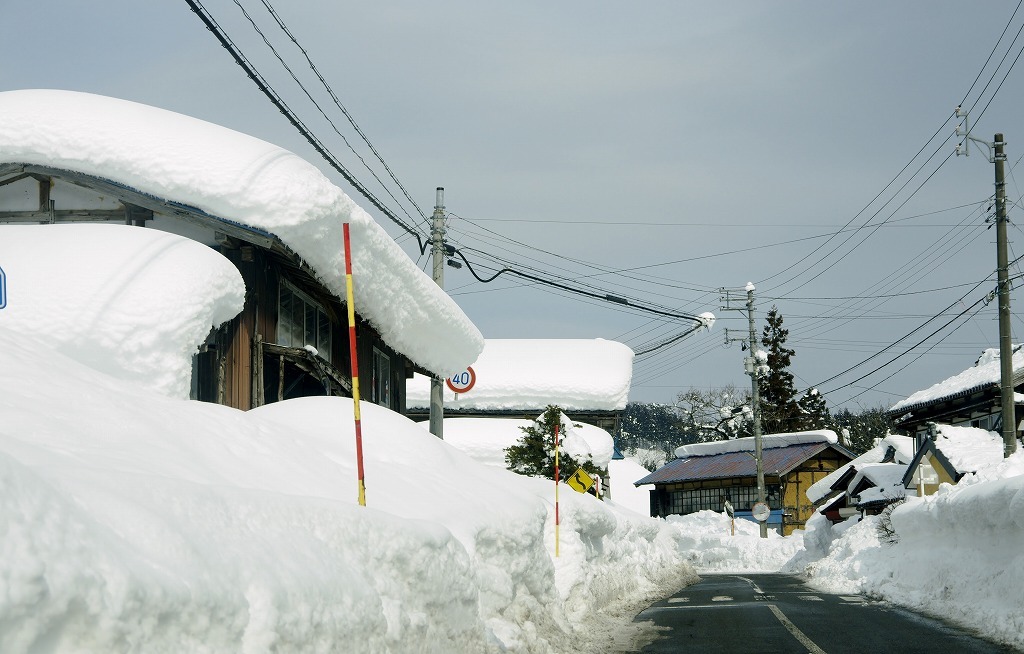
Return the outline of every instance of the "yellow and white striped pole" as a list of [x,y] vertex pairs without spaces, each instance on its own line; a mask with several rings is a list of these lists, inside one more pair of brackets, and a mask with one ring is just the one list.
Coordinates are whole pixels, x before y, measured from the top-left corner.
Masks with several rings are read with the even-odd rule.
[[343,224],[346,282],[347,308],[349,331],[349,344],[353,401],[354,405],[354,420],[356,451],[358,483],[358,503],[362,506],[366,505],[362,444],[358,364],[356,340],[356,326],[354,306],[351,243],[349,223]]

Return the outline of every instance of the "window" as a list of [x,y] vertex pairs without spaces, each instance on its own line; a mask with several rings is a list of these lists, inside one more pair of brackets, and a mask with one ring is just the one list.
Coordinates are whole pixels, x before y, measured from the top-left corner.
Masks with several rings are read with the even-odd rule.
[[287,282],[282,280],[280,287],[277,333],[277,343],[284,346],[300,348],[308,345],[316,349],[319,356],[329,362],[331,361],[331,326],[329,318],[321,306],[306,295]]
[[[737,511],[747,511],[759,500],[756,486],[732,486],[728,487],[670,491],[668,497],[667,514],[675,514],[684,515],[703,510],[723,511],[724,499],[729,499]],[[781,509],[780,486],[772,484],[765,487],[767,501],[771,509]]]
[[391,384],[390,357],[386,354],[375,347],[373,350],[373,359],[371,389],[372,394],[371,401],[385,407],[392,408],[391,399]]

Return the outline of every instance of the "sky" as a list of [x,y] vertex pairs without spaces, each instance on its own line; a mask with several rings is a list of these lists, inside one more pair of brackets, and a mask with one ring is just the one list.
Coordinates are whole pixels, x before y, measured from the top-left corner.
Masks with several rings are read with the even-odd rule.
[[[1020,198],[1013,167],[1019,159],[1021,73],[1012,65],[1024,42],[1011,43],[1024,21],[1015,3],[904,2],[855,4],[652,2],[626,12],[611,2],[526,3],[497,7],[468,2],[345,4],[301,1],[273,7],[387,166],[375,158],[260,1],[238,0],[374,174],[370,173],[304,95],[231,0],[210,0],[205,7],[276,91],[371,193],[425,236],[438,185],[444,187],[448,237],[483,279],[506,267],[603,297],[610,294],[670,314],[716,313],[716,326],[636,359],[631,400],[669,402],[689,387],[749,386],[739,343],[723,344],[748,328],[744,313],[722,310],[720,287],[733,289],[732,308],[747,282],[755,283],[758,330],[772,305],[786,319],[797,387],[819,386],[833,408],[887,406],[970,366],[984,349],[998,344],[994,304],[974,306],[994,285],[994,234],[984,224],[994,171],[977,148],[968,158],[954,156],[954,107],[964,104],[977,139],[1006,134],[1008,196]],[[0,89],[64,87],[148,103],[230,127],[290,149],[314,164],[355,198],[429,272],[416,243],[332,170],[245,75],[185,3],[110,1],[99,8],[58,0],[42,19],[32,4],[5,0],[0,36],[14,56],[0,70]],[[465,268],[445,270],[445,287],[487,338],[608,338],[643,352],[690,328],[690,322],[566,291],[506,273],[482,284]],[[1021,231],[1010,225],[1011,259]],[[881,365],[919,341],[923,343],[888,366]],[[939,328],[965,309],[970,319]],[[882,356],[862,362],[917,329]],[[419,209],[391,180],[389,168]]]

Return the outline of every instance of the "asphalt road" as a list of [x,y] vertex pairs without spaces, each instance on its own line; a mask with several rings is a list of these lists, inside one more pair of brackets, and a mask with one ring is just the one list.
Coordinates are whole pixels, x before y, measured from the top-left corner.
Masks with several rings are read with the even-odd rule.
[[682,589],[672,597],[655,604],[638,615],[634,621],[652,621],[662,634],[659,639],[637,651],[645,654],[689,652],[735,654],[751,653],[794,654],[833,654],[879,652],[945,654],[1013,652],[1017,650],[991,643],[940,621],[858,595],[833,595],[812,591],[796,576],[771,574],[731,575],[702,575],[702,581]]

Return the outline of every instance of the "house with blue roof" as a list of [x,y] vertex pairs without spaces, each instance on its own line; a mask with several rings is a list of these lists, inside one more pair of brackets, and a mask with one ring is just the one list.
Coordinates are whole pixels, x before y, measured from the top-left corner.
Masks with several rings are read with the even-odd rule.
[[[650,494],[650,514],[654,517],[688,514],[703,510],[724,511],[726,502],[731,503],[737,517],[752,519],[752,509],[758,498],[754,437],[681,446],[675,452],[676,458],[650,474],[634,482],[636,486],[653,485]],[[807,489],[853,459],[854,455],[839,443],[835,433],[827,430],[767,435],[762,437],[762,462],[766,499],[770,509],[768,525],[785,536],[802,527],[817,507],[807,497]]]

